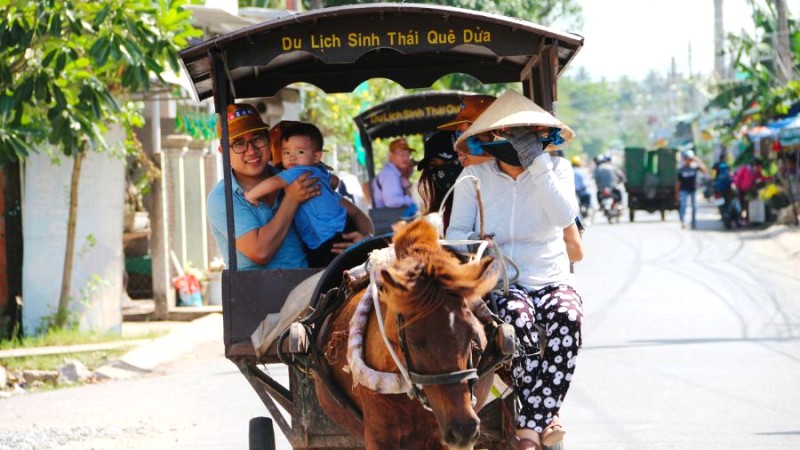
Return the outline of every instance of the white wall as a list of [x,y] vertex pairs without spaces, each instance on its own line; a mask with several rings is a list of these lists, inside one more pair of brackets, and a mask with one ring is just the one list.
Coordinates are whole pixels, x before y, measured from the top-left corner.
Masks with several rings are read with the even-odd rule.
[[[122,242],[125,175],[124,162],[118,157],[90,152],[83,162],[79,187],[79,207],[76,227],[75,250],[72,279],[72,309],[79,314],[81,330],[93,329],[104,332],[121,331],[121,315],[122,278],[124,267]],[[23,324],[26,335],[32,335],[40,325],[42,318],[51,315],[57,310],[60,292],[66,243],[66,227],[68,216],[70,179],[74,159],[61,156],[60,165],[53,164],[48,154],[31,154],[26,161],[23,200],[23,228],[24,244],[23,279]],[[95,273],[105,281],[90,297],[86,305],[79,305],[80,291],[92,278]],[[105,136],[109,143],[118,142],[125,136],[119,131]],[[96,240],[96,245],[81,255],[90,233]]]

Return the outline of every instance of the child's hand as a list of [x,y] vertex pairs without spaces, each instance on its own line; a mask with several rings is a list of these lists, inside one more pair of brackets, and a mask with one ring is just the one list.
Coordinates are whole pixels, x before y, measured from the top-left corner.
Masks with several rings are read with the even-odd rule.
[[251,193],[248,191],[249,192],[245,192],[244,196],[247,201],[254,206],[258,206],[259,201],[257,198],[253,198]]

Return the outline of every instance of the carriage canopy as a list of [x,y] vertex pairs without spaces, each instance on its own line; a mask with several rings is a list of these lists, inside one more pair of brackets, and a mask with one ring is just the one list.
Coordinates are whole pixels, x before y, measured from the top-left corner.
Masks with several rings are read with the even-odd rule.
[[406,88],[430,87],[440,77],[452,73],[469,74],[484,83],[523,82],[525,92],[548,110],[555,96],[555,80],[575,56],[583,44],[583,36],[560,32],[525,21],[502,16],[442,6],[411,4],[371,4],[344,6],[288,15],[221,36],[181,51],[180,57],[199,101],[214,96],[214,69],[216,54],[222,60],[231,98],[271,97],[285,86],[297,82],[310,83],[329,93],[351,91],[363,81],[373,78],[391,79]]

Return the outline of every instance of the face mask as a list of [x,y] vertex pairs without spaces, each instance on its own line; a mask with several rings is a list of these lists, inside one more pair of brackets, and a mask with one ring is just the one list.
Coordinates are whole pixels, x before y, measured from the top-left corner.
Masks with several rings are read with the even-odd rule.
[[484,154],[484,152],[481,145],[482,143],[480,140],[473,136],[471,136],[466,139],[466,143],[470,154],[474,156],[480,156]]
[[523,166],[519,159],[518,155],[512,144],[506,140],[496,140],[498,141],[480,143],[484,152],[494,157],[500,161],[515,167],[521,167]]
[[446,193],[454,184],[462,170],[462,167],[456,162],[432,168],[433,173],[432,178],[433,182],[437,189],[444,193]]

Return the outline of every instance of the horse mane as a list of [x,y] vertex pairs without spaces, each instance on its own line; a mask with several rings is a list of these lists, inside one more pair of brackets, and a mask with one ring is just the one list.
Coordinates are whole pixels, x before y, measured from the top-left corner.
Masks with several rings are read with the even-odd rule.
[[387,302],[404,316],[405,324],[408,325],[428,315],[447,301],[463,302],[466,293],[474,291],[481,296],[493,286],[497,276],[489,277],[489,287],[480,279],[493,259],[484,260],[483,264],[462,264],[456,256],[439,245],[437,231],[433,225],[421,218],[409,224],[401,224],[395,228],[395,235],[393,242],[397,259],[394,265],[388,269],[388,274],[394,283],[384,283],[383,291]]

